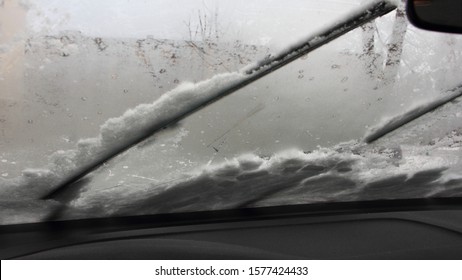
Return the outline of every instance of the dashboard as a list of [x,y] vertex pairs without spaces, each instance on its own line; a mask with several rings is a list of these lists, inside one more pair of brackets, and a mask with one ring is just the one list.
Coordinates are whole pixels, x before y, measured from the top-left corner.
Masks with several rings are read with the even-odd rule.
[[0,259],[7,259],[462,259],[462,204],[459,198],[452,199],[424,199],[312,205],[302,205],[173,214],[66,221],[0,226]]

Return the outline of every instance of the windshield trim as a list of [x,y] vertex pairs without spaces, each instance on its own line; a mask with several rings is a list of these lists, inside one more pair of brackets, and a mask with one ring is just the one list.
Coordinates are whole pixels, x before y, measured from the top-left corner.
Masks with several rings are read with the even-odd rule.
[[408,211],[451,210],[462,210],[462,197],[440,197],[436,198],[420,198],[375,200],[340,202],[326,202],[272,206],[226,209],[207,211],[181,212],[126,216],[93,217],[81,219],[53,220],[49,220],[31,223],[15,224],[8,224],[0,225],[0,229],[4,232],[24,231],[29,229],[44,226],[46,229],[52,227],[60,232],[65,231],[73,231],[77,228],[83,228],[87,227],[93,230],[96,226],[110,228],[117,224],[128,227],[133,225],[148,224],[152,227],[161,227],[185,225],[192,225],[200,223],[205,223],[209,224],[225,222],[234,222],[252,219],[274,219],[301,215],[318,216],[341,215],[367,213],[378,213]]

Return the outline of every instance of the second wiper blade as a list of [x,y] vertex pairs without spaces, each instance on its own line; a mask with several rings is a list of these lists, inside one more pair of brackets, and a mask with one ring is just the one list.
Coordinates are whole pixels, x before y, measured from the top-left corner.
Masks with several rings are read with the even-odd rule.
[[423,116],[424,115],[433,111],[447,103],[461,96],[462,96],[462,84],[446,92],[446,95],[442,98],[414,108],[405,113],[392,118],[385,122],[380,126],[373,129],[364,137],[364,142],[371,143],[381,138],[395,130]]

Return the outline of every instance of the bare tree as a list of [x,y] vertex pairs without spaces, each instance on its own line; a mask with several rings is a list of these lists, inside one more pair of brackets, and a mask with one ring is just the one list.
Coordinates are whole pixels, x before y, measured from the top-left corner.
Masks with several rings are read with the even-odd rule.
[[383,87],[383,85],[392,84],[395,80],[398,74],[403,49],[404,41],[407,30],[408,23],[405,14],[403,2],[396,10],[391,34],[386,45],[385,54],[376,51],[375,41],[381,41],[378,32],[375,22],[369,22],[361,27],[362,33],[362,51],[359,57],[364,61],[366,72],[372,79],[377,79]]
[[366,72],[371,78],[375,78],[380,68],[381,62],[381,54],[375,51],[375,38],[376,28],[375,21],[374,21],[364,24],[366,25],[361,26],[362,34],[362,52],[359,57],[363,60],[364,64],[365,64]]
[[221,56],[216,54],[219,50],[218,45],[220,39],[223,35],[223,32],[220,27],[219,19],[218,6],[212,12],[208,7],[204,6],[202,10],[197,10],[197,17],[195,23],[190,19],[184,22],[187,28],[189,39],[186,43],[198,54],[204,63],[211,67],[216,67],[217,64],[225,69],[225,70],[230,71],[221,60]]
[[197,22],[194,24],[192,23],[191,18],[186,22],[184,22],[187,28],[190,42],[196,41],[200,41],[209,45],[216,44],[219,40],[222,35],[222,32],[219,27],[218,12],[217,8],[212,12],[206,8],[205,9],[197,11]]
[[404,7],[400,6],[396,11],[395,18],[390,39],[387,45],[387,56],[385,60],[383,80],[385,84],[394,82],[397,76],[401,59],[403,48],[405,35],[406,35],[408,23],[405,14]]

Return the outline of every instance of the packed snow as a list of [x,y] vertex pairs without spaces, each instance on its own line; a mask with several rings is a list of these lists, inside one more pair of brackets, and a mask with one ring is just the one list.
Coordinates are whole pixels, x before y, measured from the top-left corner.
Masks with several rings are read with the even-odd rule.
[[[334,201],[350,201],[384,199],[415,198],[438,196],[462,196],[462,176],[446,172],[450,166],[458,162],[461,152],[462,132],[453,132],[425,146],[373,146],[354,141],[340,144],[330,148],[320,148],[311,152],[305,152],[293,149],[277,153],[270,157],[264,157],[254,154],[246,154],[219,164],[207,165],[173,180],[162,182],[153,181],[142,185],[122,184],[101,189],[93,186],[93,175],[88,176],[75,186],[77,192],[73,193],[65,208],[59,208],[59,201],[47,201],[27,200],[2,202],[3,212],[1,223],[23,222],[40,220],[51,213],[58,213],[55,218],[64,219],[112,216],[196,211],[294,204],[301,203],[318,203]],[[452,149],[449,154],[445,152],[448,148]]]
[[435,196],[449,196],[462,194],[462,178],[446,175],[445,170],[459,161],[460,147],[453,147],[453,155],[449,157],[444,148],[449,138],[454,142],[462,141],[461,133],[454,133],[443,139],[437,139],[432,145],[419,147],[411,146],[371,146],[355,141],[340,144],[330,148],[320,148],[311,152],[305,152],[293,149],[277,153],[270,157],[264,157],[254,154],[245,154],[218,164],[206,165],[192,172],[182,175],[175,179],[162,182],[147,182],[141,185],[132,185],[128,183],[100,188],[93,186],[93,176],[88,176],[81,186],[78,186],[79,191],[69,203],[67,208],[57,217],[65,219],[73,218],[164,213],[211,210],[307,203],[385,199],[416,198]]

